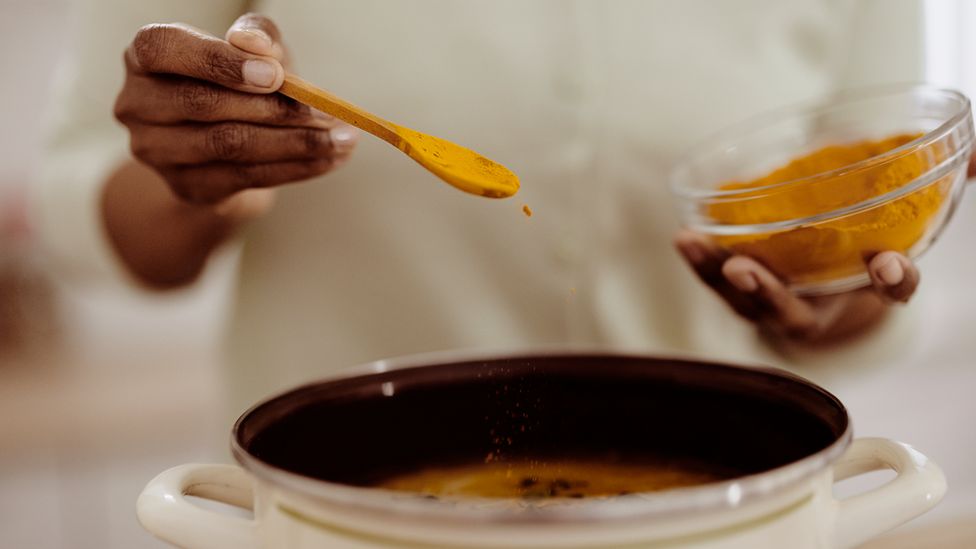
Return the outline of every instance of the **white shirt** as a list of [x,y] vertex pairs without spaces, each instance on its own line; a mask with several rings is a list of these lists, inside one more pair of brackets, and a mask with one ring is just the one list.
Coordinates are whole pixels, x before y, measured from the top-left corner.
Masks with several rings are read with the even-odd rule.
[[[719,360],[783,365],[838,393],[851,408],[859,434],[905,437],[945,466],[952,489],[937,514],[969,509],[976,503],[976,478],[956,433],[967,428],[966,371],[958,366],[968,347],[959,343],[951,360],[941,351],[952,338],[938,327],[966,320],[964,315],[912,329],[920,311],[939,314],[957,294],[922,291],[898,320],[856,345],[812,355],[772,353],[717,297],[701,285],[673,251],[670,241],[679,224],[666,183],[669,165],[688,147],[718,129],[759,112],[845,87],[922,79],[922,9],[915,1],[813,1],[494,0],[490,1],[276,0],[249,6],[272,16],[281,28],[301,76],[394,121],[459,142],[509,166],[520,175],[524,187],[514,199],[495,201],[467,195],[448,187],[384,143],[364,135],[352,163],[318,180],[282,188],[275,210],[246,230],[234,313],[229,326],[226,368],[232,413],[281,388],[369,360],[432,350],[467,348],[515,349],[554,344],[596,344],[662,354],[692,354]],[[99,192],[108,174],[128,156],[127,133],[111,119],[111,106],[123,80],[121,53],[141,24],[182,20],[220,36],[246,6],[234,0],[96,1],[80,4],[82,32],[62,70],[50,117],[51,139],[35,202],[42,236],[65,277],[125,285],[131,281],[105,240],[98,210]],[[949,280],[928,269],[929,291],[935,279]],[[521,213],[522,203],[535,210],[531,219]]]
[[[274,391],[345,367],[380,358],[442,349],[514,349],[568,343],[796,366],[794,359],[772,354],[720,300],[698,282],[670,246],[679,224],[667,186],[668,167],[685,149],[712,132],[761,111],[851,86],[921,79],[921,9],[916,2],[755,0],[734,2],[620,0],[491,1],[278,0],[250,6],[276,20],[303,77],[396,122],[464,144],[514,169],[523,182],[516,198],[496,202],[461,193],[445,185],[383,142],[364,136],[351,164],[318,180],[282,188],[276,208],[246,230],[235,310],[230,324],[227,368],[233,408],[237,410]],[[111,118],[111,105],[122,83],[121,53],[141,24],[180,20],[220,35],[246,7],[235,1],[136,2],[102,0],[83,5],[82,34],[58,89],[49,157],[38,197],[42,233],[66,273],[110,280],[126,277],[103,236],[97,202],[105,177],[127,156],[127,134]],[[869,342],[856,347],[857,357],[876,357],[886,348]],[[524,203],[536,213],[529,219],[520,212]]]
[[[319,180],[283,188],[274,211],[247,230],[229,342],[228,380],[236,409],[288,385],[369,360],[426,351],[475,347],[513,349],[560,343],[595,344],[660,353],[680,353],[754,362],[774,360],[745,323],[699,283],[669,244],[679,225],[667,187],[668,166],[691,144],[722,127],[764,110],[858,84],[918,80],[921,69],[919,7],[913,3],[780,1],[722,2],[575,1],[413,2],[308,0],[263,2],[254,7],[276,20],[303,76],[394,121],[467,145],[517,171],[524,187],[513,200],[492,201],[456,192],[379,140],[364,138],[351,164]],[[109,116],[123,74],[116,60],[136,29],[144,23],[181,20],[219,35],[244,8],[238,2],[101,2],[89,5],[91,21],[112,20],[80,39],[75,68],[61,89],[62,110],[55,114],[55,137],[42,202],[47,239],[72,268],[121,272],[103,237],[96,203],[102,180],[126,155],[126,134]],[[535,210],[531,219],[521,213],[522,203]]]

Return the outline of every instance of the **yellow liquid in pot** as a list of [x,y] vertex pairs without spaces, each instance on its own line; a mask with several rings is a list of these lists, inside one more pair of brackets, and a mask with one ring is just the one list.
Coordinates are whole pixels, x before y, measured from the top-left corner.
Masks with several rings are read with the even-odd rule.
[[379,487],[440,497],[463,497],[517,499],[579,498],[619,496],[637,492],[649,492],[698,485],[721,480],[734,476],[685,463],[652,465],[642,464],[637,465],[569,460],[556,462],[498,462],[426,469],[392,478],[382,483]]

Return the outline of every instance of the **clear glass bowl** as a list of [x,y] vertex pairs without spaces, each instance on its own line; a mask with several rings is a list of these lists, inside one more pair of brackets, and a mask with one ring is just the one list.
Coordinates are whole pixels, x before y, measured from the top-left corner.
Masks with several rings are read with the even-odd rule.
[[[694,149],[672,169],[671,186],[679,201],[684,224],[734,253],[748,255],[762,262],[801,296],[842,292],[869,284],[865,260],[880,251],[894,250],[915,259],[931,245],[947,222],[963,190],[974,133],[969,99],[956,91],[928,87],[903,85],[862,89],[836,94],[821,102],[790,107],[768,113],[724,131]],[[831,146],[890,139],[901,136],[891,150],[819,171],[807,169],[802,178],[774,177],[769,175],[796,159]]]

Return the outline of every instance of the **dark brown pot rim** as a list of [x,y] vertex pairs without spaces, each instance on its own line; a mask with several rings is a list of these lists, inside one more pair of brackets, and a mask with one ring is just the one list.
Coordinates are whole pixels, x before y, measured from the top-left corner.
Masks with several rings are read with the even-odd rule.
[[[348,369],[336,375],[305,384],[261,401],[239,417],[232,430],[231,451],[240,465],[258,479],[307,501],[338,507],[346,511],[362,511],[378,516],[388,515],[411,519],[432,519],[438,522],[465,524],[589,523],[636,519],[649,520],[694,514],[718,512],[742,507],[802,488],[803,484],[823,473],[846,451],[852,440],[852,429],[846,409],[836,397],[824,389],[794,374],[774,368],[741,366],[707,361],[597,350],[563,350],[553,351],[503,353],[495,352],[455,352],[424,354],[378,361]],[[357,487],[308,477],[273,465],[248,452],[241,440],[242,426],[269,405],[302,396],[337,382],[375,377],[384,373],[412,369],[504,360],[554,359],[559,357],[616,360],[640,360],[714,369],[735,376],[749,376],[791,386],[823,400],[839,416],[839,433],[828,446],[803,458],[771,470],[704,485],[603,499],[574,500],[563,505],[525,508],[500,507],[497,502],[474,500],[467,504],[450,501],[431,500],[382,489]]]

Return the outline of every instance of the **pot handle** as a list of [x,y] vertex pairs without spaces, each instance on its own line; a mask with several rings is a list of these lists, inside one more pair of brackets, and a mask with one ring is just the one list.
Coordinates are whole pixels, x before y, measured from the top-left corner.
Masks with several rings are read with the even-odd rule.
[[186,464],[164,471],[148,483],[137,500],[137,516],[143,527],[157,537],[178,546],[190,549],[258,549],[256,521],[228,515],[205,509],[188,501],[184,496],[191,495],[251,510],[253,506],[253,489],[251,477],[239,466],[219,464]]
[[898,474],[893,480],[871,491],[834,502],[836,510],[835,545],[840,549],[855,547],[874,537],[926,512],[940,502],[946,491],[946,481],[942,470],[924,455],[907,444],[881,438],[864,438],[855,440],[847,451],[833,467],[835,482],[876,470],[891,469]]

